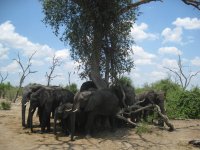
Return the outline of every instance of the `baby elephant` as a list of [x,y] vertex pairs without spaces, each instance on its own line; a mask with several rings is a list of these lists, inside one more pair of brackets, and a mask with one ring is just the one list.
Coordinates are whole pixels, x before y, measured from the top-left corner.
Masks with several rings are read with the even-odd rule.
[[71,103],[67,103],[63,104],[59,106],[55,109],[54,120],[54,134],[58,133],[57,132],[56,125],[57,127],[57,121],[58,119],[61,120],[61,125],[62,129],[65,134],[70,134],[70,115],[72,112],[72,108],[73,104]]

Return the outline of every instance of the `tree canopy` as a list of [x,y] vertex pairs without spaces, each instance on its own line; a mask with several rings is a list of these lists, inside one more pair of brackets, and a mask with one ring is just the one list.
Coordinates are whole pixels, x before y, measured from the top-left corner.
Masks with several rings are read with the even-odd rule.
[[52,27],[56,35],[61,35],[61,40],[67,43],[71,46],[71,55],[74,60],[80,63],[84,71],[81,73],[81,77],[85,77],[89,75],[89,73],[94,73],[95,76],[103,78],[108,82],[109,78],[114,81],[117,76],[125,72],[129,72],[134,65],[131,57],[131,44],[134,42],[130,35],[130,30],[135,20],[136,13],[135,9],[125,12],[121,14],[122,8],[126,8],[130,3],[131,5],[131,0],[121,0],[123,1],[113,0],[109,1],[105,0],[97,1],[99,0],[56,0],[58,1],[50,0],[42,0],[43,10],[45,15],[44,22]]
[[[130,56],[131,56],[131,47],[133,40],[130,35],[131,28],[136,19],[137,13],[137,7],[142,4],[148,3],[154,1],[163,1],[161,0],[140,0],[136,1],[130,0],[40,0],[42,4],[44,15],[45,13],[44,23],[51,26],[55,34],[60,37],[63,42],[70,45],[71,56],[75,61],[79,62],[80,66],[83,70],[80,74],[83,78],[88,76],[94,81],[98,88],[105,88],[109,80],[113,82],[119,77],[119,75],[125,72],[130,72],[131,68],[134,66],[133,61]],[[182,0],[185,4],[195,6],[193,7],[199,8],[199,0]],[[102,78],[105,79],[106,82],[103,82]],[[195,3],[191,3],[194,1]]]

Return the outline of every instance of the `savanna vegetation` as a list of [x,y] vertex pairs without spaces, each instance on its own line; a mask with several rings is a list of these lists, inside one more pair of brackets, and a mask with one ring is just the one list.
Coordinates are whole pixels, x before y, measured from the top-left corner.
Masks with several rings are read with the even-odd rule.
[[[187,90],[183,90],[179,84],[175,83],[170,79],[165,79],[157,81],[151,84],[145,84],[144,86],[140,87],[135,87],[135,91],[137,95],[148,90],[153,89],[157,91],[163,91],[166,93],[165,106],[166,111],[169,118],[172,119],[179,118],[183,118],[200,119],[200,88],[198,87],[191,87],[193,88]],[[14,98],[17,91],[18,87],[13,86],[8,82],[9,83],[4,83],[0,84],[0,96],[2,99],[6,99],[7,101],[12,101]],[[78,88],[76,83],[71,83],[70,85],[66,85],[65,88],[75,93],[77,92]],[[123,77],[118,80],[123,84],[133,85],[132,80],[127,77]],[[10,104],[8,103],[4,101],[5,102],[1,102],[0,107],[2,109],[6,108],[4,109],[10,108],[6,106]],[[21,91],[20,94],[21,96]]]

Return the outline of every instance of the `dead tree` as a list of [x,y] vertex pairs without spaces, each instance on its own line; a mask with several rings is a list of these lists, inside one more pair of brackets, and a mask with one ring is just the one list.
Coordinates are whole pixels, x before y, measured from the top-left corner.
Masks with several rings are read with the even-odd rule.
[[188,87],[191,82],[192,78],[196,76],[200,73],[200,71],[198,71],[194,73],[193,74],[191,70],[189,74],[190,75],[186,75],[186,73],[184,73],[183,68],[186,66],[183,66],[180,55],[178,55],[178,63],[177,61],[178,68],[174,69],[166,67],[163,67],[168,70],[174,74],[175,74],[175,75],[178,79],[183,90],[184,90]]
[[[163,115],[159,106],[154,104],[150,104],[143,107],[140,106],[136,104],[134,105],[133,105],[125,109],[121,110],[121,111],[118,115],[118,116],[124,114],[128,115],[135,114],[144,110],[151,109],[152,109],[156,112],[158,113],[158,114],[163,120],[169,128],[169,131],[174,131],[175,129],[174,125],[171,123],[170,122],[168,116],[164,114]],[[130,121],[126,121],[132,125],[138,126],[140,125],[136,124],[129,120]],[[136,110],[132,111],[132,108],[136,108]],[[121,119],[123,118],[117,117]]]
[[47,86],[50,86],[50,82],[55,78],[59,76],[60,75],[54,75],[53,77],[53,74],[55,70],[55,68],[61,65],[62,63],[61,59],[57,57],[56,57],[55,53],[52,60],[52,66],[48,69],[50,69],[50,71],[48,74],[46,71],[46,75],[45,75],[47,79]]
[[185,4],[190,5],[198,9],[199,11],[200,9],[200,0],[182,0]]
[[31,59],[32,61],[32,58],[36,52],[36,51],[28,58],[28,62],[26,66],[23,65],[19,54],[18,52],[18,59],[14,59],[20,66],[22,70],[22,74],[20,79],[18,89],[15,97],[13,101],[14,102],[15,102],[19,94],[19,92],[22,87],[22,85],[25,79],[29,74],[35,73],[38,71],[31,71],[30,67],[32,66]]
[[8,72],[7,72],[5,77],[3,76],[1,72],[0,73],[1,80],[0,83],[1,84],[6,80],[8,76]]
[[71,76],[71,72],[68,72],[68,84],[70,87],[71,83],[71,79],[70,81]]

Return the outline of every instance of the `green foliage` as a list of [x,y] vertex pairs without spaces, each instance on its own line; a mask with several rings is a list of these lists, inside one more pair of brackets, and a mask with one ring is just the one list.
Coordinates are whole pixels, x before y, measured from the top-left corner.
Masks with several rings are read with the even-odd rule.
[[51,26],[57,36],[61,34],[61,40],[71,46],[71,50],[70,48],[72,58],[80,64],[84,71],[80,74],[84,77],[91,71],[92,66],[96,65],[95,69],[99,71],[97,74],[106,75],[110,75],[107,77],[116,78],[120,74],[130,71],[134,64],[131,58],[131,44],[133,43],[133,39],[130,35],[132,24],[134,23],[136,14],[136,9],[132,9],[122,14],[119,14],[121,10],[131,4],[131,0],[119,1],[100,0],[86,1],[77,1],[67,0],[69,1],[59,0],[55,1],[51,0],[40,0],[42,4],[45,17],[43,21],[47,24]]
[[120,84],[129,86],[133,86],[132,81],[129,77],[122,76],[119,80]]
[[195,88],[189,91],[186,91],[181,94],[180,99],[177,104],[177,106],[179,109],[180,113],[184,118],[199,119],[200,119],[200,90],[199,88]]
[[[18,87],[16,87],[12,86],[8,81],[8,83],[4,83],[0,84],[0,98],[5,99],[7,99],[11,101],[15,98],[16,93],[18,89]],[[20,89],[19,94],[20,95],[22,95],[22,89]]]
[[11,106],[11,103],[7,101],[4,101],[0,102],[0,109],[5,110],[10,110]]
[[143,122],[142,123],[141,122],[137,128],[136,126],[136,133],[140,135],[144,133],[152,133],[152,129],[148,126],[149,125]]
[[78,91],[76,83],[72,83],[72,84],[66,86],[66,89],[70,90],[72,93],[76,93]]
[[165,104],[166,112],[168,116],[170,119],[179,118],[190,118],[195,119],[193,118],[199,119],[200,117],[200,89],[196,87],[188,91],[184,91],[179,85],[173,82],[169,79],[164,79],[162,80],[161,80],[151,84],[151,85],[146,84],[144,87],[140,88],[136,88],[136,94],[141,93],[151,89],[158,91],[163,91],[166,93]]
[[1,83],[0,86],[0,98],[5,98],[6,94],[6,91],[10,90],[12,87],[10,83],[8,82],[6,83]]

